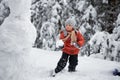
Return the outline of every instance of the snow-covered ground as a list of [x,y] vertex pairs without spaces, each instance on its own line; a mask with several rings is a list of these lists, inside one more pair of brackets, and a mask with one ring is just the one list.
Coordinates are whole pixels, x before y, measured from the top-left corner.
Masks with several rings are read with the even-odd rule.
[[67,71],[67,67],[68,65],[66,66],[64,70],[56,75],[56,77],[50,77],[51,70],[53,70],[56,66],[58,61],[61,56],[62,51],[47,51],[39,49],[37,49],[33,48],[30,54],[26,56],[25,60],[27,64],[28,67],[25,69],[28,69],[23,72],[25,76],[24,75],[24,80],[120,80],[120,77],[116,76],[114,76],[112,75],[112,71],[116,68],[120,68],[120,63],[104,60],[90,57],[83,57],[79,56],[79,63],[77,67],[77,72],[75,72],[71,73]]

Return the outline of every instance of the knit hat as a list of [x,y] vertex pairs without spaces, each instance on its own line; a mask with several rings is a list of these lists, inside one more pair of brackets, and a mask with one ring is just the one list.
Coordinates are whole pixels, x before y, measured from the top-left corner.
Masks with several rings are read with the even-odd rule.
[[67,25],[71,25],[74,29],[76,24],[75,18],[68,18],[65,22],[65,26]]

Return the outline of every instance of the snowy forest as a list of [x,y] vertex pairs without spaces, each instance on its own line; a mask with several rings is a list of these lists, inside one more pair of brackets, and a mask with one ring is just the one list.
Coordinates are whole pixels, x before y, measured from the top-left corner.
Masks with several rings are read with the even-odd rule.
[[118,0],[51,0],[33,0],[31,9],[32,11],[31,17],[31,21],[34,25],[37,31],[37,36],[34,47],[41,48],[47,50],[58,50],[56,47],[56,41],[58,40],[59,32],[60,30],[64,28],[65,20],[69,18],[71,18],[75,19],[76,23],[76,29],[78,29],[83,35],[85,39],[85,44],[83,48],[81,50],[81,55],[85,55],[89,56],[93,54],[96,54],[93,56],[101,56],[101,58],[106,59],[108,59],[114,61],[120,61],[120,46],[119,48],[120,42],[120,25],[119,27],[120,19],[120,1]]
[[[120,0],[0,0],[0,80],[81,80],[120,80],[120,77],[112,76],[112,71],[116,68],[120,68],[120,12]],[[51,70],[55,67],[60,56],[62,52],[58,42],[59,40],[61,30],[65,30],[65,22],[68,18],[75,21],[75,29],[81,32],[85,40],[85,44],[80,48],[79,57],[79,61],[78,70],[75,74],[66,72],[66,67],[55,79],[48,77]]]
[[[34,46],[35,47],[47,50],[61,50],[56,47],[56,43],[59,38],[59,31],[64,28],[65,20],[69,18],[71,18],[75,19],[76,23],[76,29],[80,30],[83,35],[85,39],[85,44],[83,48],[81,50],[81,55],[85,55],[89,56],[93,54],[96,54],[93,56],[100,56],[104,59],[108,59],[114,61],[120,61],[120,47],[119,49],[120,41],[120,32],[119,34],[120,26],[119,28],[120,20],[120,1],[118,0],[51,0],[32,0],[31,13],[31,21],[34,25],[37,31],[37,36],[35,41]],[[10,9],[8,5],[2,0],[0,2],[0,25],[3,23],[5,18],[9,16],[10,12]]]

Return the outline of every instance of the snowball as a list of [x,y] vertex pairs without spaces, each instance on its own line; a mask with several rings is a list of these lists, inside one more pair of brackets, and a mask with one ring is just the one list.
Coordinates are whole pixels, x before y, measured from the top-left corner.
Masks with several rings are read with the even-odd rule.
[[57,40],[56,43],[56,47],[58,48],[63,46],[64,44],[62,40]]

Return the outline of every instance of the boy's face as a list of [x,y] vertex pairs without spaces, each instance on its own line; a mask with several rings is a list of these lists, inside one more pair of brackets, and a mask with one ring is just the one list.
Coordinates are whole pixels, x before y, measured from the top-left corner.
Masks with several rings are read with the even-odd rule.
[[66,28],[66,31],[70,32],[74,29],[73,28],[71,25],[67,24],[65,28]]

